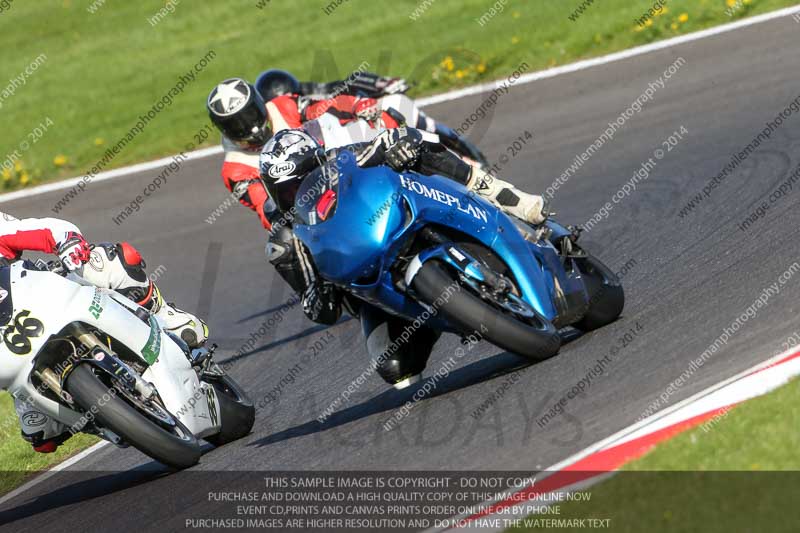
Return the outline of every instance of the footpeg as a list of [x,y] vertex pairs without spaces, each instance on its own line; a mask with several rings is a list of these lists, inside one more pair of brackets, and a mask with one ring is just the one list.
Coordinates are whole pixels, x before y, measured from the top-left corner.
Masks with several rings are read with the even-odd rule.
[[209,347],[202,347],[196,348],[191,350],[189,357],[192,366],[197,366],[202,367],[206,363],[212,358],[214,353],[218,346],[217,344],[213,344]]
[[536,239],[535,243],[543,240],[549,240],[550,236],[552,235],[553,231],[549,226],[545,225],[541,225],[535,232],[534,237]]
[[120,448],[127,448],[128,446],[123,442],[122,438],[112,431],[106,428],[101,428],[99,432],[100,437],[114,445]]
[[200,367],[213,356],[213,351],[203,347],[191,350],[190,355],[190,361],[192,366],[196,366]]
[[584,230],[581,226],[568,225],[566,228],[570,233],[570,238],[573,243],[577,241]]

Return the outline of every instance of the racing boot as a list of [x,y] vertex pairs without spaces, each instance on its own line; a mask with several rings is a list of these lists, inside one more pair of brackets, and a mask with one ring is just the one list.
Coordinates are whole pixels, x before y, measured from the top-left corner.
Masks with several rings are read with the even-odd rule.
[[205,322],[197,317],[176,307],[174,303],[169,303],[165,302],[157,286],[153,285],[153,305],[150,310],[152,314],[162,321],[165,331],[172,333],[180,338],[192,349],[198,348],[204,345],[208,338],[209,334],[209,330]]
[[434,345],[440,337],[440,333],[424,325],[415,326],[416,322],[411,322],[391,315],[369,304],[362,304],[360,315],[362,329],[366,342],[366,348],[376,372],[387,383],[399,391],[422,381],[422,375]]
[[544,211],[545,203],[543,197],[523,192],[507,182],[495,177],[479,168],[472,167],[471,174],[466,186],[470,190],[475,192],[482,197],[486,199],[505,212],[532,224],[541,224],[546,218]]

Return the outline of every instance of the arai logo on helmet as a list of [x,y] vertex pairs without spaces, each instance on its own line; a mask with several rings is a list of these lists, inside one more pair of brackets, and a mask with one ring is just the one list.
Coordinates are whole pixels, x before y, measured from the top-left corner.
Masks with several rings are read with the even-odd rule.
[[296,168],[296,164],[291,161],[285,161],[271,166],[268,171],[268,175],[273,178],[278,178],[286,176],[294,172]]

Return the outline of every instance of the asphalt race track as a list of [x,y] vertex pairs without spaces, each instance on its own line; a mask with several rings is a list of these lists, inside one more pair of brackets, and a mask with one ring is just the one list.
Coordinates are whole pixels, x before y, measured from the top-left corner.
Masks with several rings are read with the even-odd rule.
[[[218,175],[220,157],[189,162],[133,216],[118,226],[111,220],[149,184],[158,171],[93,184],[59,215],[76,223],[90,240],[129,240],[141,249],[151,267],[166,266],[159,283],[169,299],[206,314],[224,363],[270,318],[271,326],[252,349],[237,356],[230,371],[261,405],[253,434],[217,451],[209,447],[196,471],[303,470],[533,470],[547,467],[632,423],[799,257],[797,191],[788,192],[745,232],[737,226],[787,178],[798,163],[800,116],[793,115],[685,218],[678,213],[754,137],[798,96],[800,26],[787,17],[611,64],[516,87],[499,99],[493,116],[474,128],[485,132],[478,141],[493,163],[527,129],[535,139],[505,164],[502,172],[527,191],[543,191],[680,56],[686,62],[557,193],[552,203],[560,221],[583,224],[608,201],[677,129],[688,131],[632,191],[583,237],[593,251],[615,270],[627,265],[623,281],[628,301],[620,321],[567,344],[554,359],[521,369],[514,385],[477,420],[469,415],[505,382],[522,361],[483,342],[462,358],[454,371],[390,433],[382,425],[411,395],[390,390],[376,375],[324,425],[315,419],[368,365],[357,320],[345,320],[327,330],[304,319],[299,305],[275,314],[292,295],[275,277],[263,254],[265,236],[253,214],[236,205],[210,226],[205,220],[227,197]],[[56,476],[0,507],[2,531],[183,529],[184,508],[175,508],[176,488],[185,472],[170,475],[136,451],[107,446],[72,467],[85,473]],[[776,353],[795,328],[800,278],[789,280],[660,406],[675,403]],[[429,114],[455,127],[479,105],[485,96],[473,96],[428,108]],[[15,216],[53,216],[51,208],[64,190],[0,205]],[[606,356],[611,360],[583,392],[566,403],[565,413],[539,425],[541,417]],[[273,401],[262,400],[320,338],[328,344]],[[455,336],[444,337],[429,364],[430,374],[460,346]],[[183,483],[180,496],[202,508],[209,490],[202,483]],[[621,336],[638,327],[632,342],[620,349]]]

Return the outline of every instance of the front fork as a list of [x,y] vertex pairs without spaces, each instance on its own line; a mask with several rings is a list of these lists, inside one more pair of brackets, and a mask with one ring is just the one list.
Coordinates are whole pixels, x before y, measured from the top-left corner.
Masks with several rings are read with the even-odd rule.
[[[154,398],[156,391],[155,387],[144,379],[116,355],[109,347],[99,341],[95,334],[91,332],[82,324],[76,323],[72,325],[72,333],[82,345],[88,349],[90,357],[78,361],[79,364],[89,364],[107,374],[112,380],[131,392],[137,393],[147,400]],[[62,387],[70,372],[64,372],[61,382]]]
[[481,262],[459,247],[431,229],[425,228],[425,236],[438,244],[417,254],[407,268],[404,279],[406,287],[411,287],[414,278],[424,263],[432,259],[437,259],[450,266],[461,275],[462,280],[470,285],[483,297],[484,295],[483,287],[490,289],[495,297],[500,296],[510,299],[514,303],[518,313],[529,318],[536,315],[536,311],[515,292],[513,282],[507,278],[496,273]]

